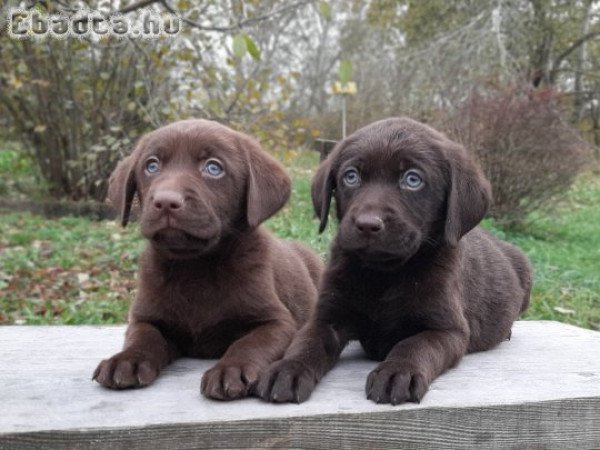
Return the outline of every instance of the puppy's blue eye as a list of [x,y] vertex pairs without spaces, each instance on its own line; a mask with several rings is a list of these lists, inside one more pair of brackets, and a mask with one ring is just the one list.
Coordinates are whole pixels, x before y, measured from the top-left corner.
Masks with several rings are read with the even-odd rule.
[[218,178],[224,174],[224,170],[222,164],[216,160],[212,159],[207,161],[204,167],[204,172],[208,175],[212,177]]
[[150,174],[154,174],[159,172],[160,170],[160,161],[155,157],[150,157],[146,162],[146,172]]
[[354,187],[359,185],[361,180],[360,175],[357,169],[353,168],[349,168],[344,174],[343,179],[344,184],[350,187]]
[[420,174],[412,170],[408,170],[405,174],[402,180],[402,184],[409,189],[415,190],[421,187],[423,183],[423,180]]

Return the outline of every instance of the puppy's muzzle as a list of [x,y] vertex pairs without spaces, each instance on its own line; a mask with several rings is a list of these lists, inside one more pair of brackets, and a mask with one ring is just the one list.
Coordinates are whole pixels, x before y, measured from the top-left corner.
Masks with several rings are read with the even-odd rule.
[[168,179],[149,191],[147,199],[143,209],[141,224],[141,233],[157,247],[168,249],[187,248],[199,250],[208,250],[219,240],[220,232],[220,222],[211,209],[209,204],[202,200],[199,192],[194,192],[194,187],[177,185],[172,180]]

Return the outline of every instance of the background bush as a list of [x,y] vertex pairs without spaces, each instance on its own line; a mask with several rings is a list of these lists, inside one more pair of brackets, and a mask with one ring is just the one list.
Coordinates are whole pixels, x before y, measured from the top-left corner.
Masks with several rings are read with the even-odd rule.
[[[147,84],[142,81],[152,68],[152,63],[145,54],[132,46],[116,43],[109,44],[75,39],[59,40],[48,39],[40,42],[10,40],[5,37],[1,39],[0,80],[8,87],[0,89],[0,112],[10,118],[10,135],[19,142],[38,167],[52,197],[75,200],[88,199],[104,200],[108,175],[121,155],[128,152],[132,142],[152,122],[147,112],[157,92],[150,92]],[[153,67],[153,76],[156,83],[161,83],[160,68]]]
[[537,209],[550,207],[555,203],[554,198],[559,194],[565,194],[577,176],[590,160],[590,145],[581,138],[577,130],[562,118],[560,110],[560,97],[554,90],[548,89],[535,91],[529,87],[515,86],[474,91],[463,105],[457,109],[445,126],[449,135],[463,144],[477,156],[493,188],[493,203],[491,214],[497,221],[510,225],[521,222],[531,212]]

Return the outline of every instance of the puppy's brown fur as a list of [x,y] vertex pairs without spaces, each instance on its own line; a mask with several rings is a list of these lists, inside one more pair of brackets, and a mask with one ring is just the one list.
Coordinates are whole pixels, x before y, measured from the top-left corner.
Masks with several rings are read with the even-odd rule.
[[263,151],[254,140],[217,123],[201,120],[186,120],[164,127],[145,135],[132,153],[119,164],[110,178],[109,198],[122,212],[123,225],[127,223],[135,194],[142,205],[140,220],[141,232],[150,242],[140,260],[137,298],[132,306],[123,351],[100,363],[93,376],[102,385],[116,389],[146,386],[154,381],[162,368],[179,356],[222,359],[203,375],[201,386],[204,395],[218,399],[231,399],[246,396],[256,381],[259,371],[281,357],[297,329],[308,319],[316,302],[316,287],[322,271],[322,264],[318,256],[302,245],[278,240],[258,225],[283,207],[290,194],[290,180],[280,165]]
[[348,340],[358,339],[369,357],[383,362],[369,375],[366,385],[367,398],[379,403],[419,402],[434,379],[459,361],[465,353],[489,349],[510,336],[512,323],[528,305],[531,286],[531,269],[527,258],[515,247],[499,240],[477,226],[487,211],[491,196],[489,183],[464,149],[430,127],[405,118],[379,121],[358,131],[340,143],[319,169],[313,181],[312,191],[315,210],[325,227],[331,199],[335,196],[339,230],[332,247],[330,262],[325,274],[315,315],[295,337],[283,360],[274,364],[261,377],[257,392],[265,400],[278,402],[306,400],[319,380],[333,366]]

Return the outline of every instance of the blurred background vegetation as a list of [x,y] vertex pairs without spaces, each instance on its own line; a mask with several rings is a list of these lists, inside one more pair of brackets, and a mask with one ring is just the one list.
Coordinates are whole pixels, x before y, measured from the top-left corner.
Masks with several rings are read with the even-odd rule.
[[[144,132],[180,118],[199,117],[216,120],[251,134],[288,167],[295,183],[291,203],[267,224],[280,236],[307,241],[325,256],[332,230],[318,237],[309,198],[309,181],[318,163],[315,139],[339,139],[341,98],[331,94],[334,81],[355,81],[358,93],[347,98],[349,133],[375,119],[406,114],[439,128],[474,151],[493,185],[496,202],[484,226],[525,249],[534,263],[537,274],[533,302],[526,318],[561,320],[600,330],[600,0],[349,0],[254,0],[8,1],[0,2],[0,263],[0,323],[110,323],[123,321],[135,288],[136,259],[143,244],[134,226],[122,231],[113,221],[95,221],[103,212],[108,174]],[[147,40],[137,38],[11,39],[7,32],[7,7],[32,8],[44,14],[73,14],[87,8],[108,15],[118,12],[133,17],[143,9],[180,15],[183,24],[176,37]]]

